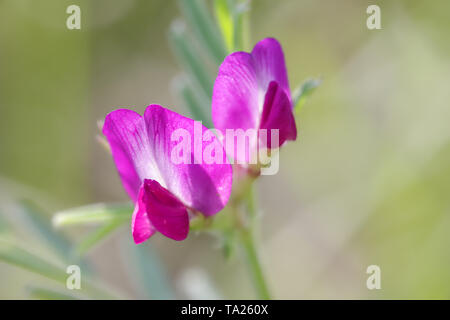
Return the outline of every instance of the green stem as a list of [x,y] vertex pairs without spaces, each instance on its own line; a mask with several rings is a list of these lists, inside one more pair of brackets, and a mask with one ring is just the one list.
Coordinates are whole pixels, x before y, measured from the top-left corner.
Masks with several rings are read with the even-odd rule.
[[246,199],[247,208],[250,220],[247,226],[243,226],[240,233],[242,244],[246,254],[249,269],[252,274],[255,287],[257,291],[259,299],[263,299],[265,300],[270,299],[270,295],[258,254],[254,234],[256,224],[255,222],[256,212],[256,204],[253,183],[249,187]]
[[241,232],[241,236],[243,247],[245,250],[247,257],[248,266],[253,277],[254,284],[258,294],[258,298],[266,300],[270,299],[270,295],[258,256],[255,244],[254,238],[250,230],[246,229]]

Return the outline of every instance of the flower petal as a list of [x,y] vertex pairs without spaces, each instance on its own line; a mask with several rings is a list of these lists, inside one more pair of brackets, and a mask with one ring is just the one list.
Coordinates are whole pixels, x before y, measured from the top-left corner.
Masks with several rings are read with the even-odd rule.
[[[295,139],[296,135],[295,124],[291,124],[292,117],[291,113],[292,106],[289,86],[283,51],[278,41],[272,38],[266,38],[257,43],[251,53],[241,52],[236,52],[226,57],[220,68],[214,85],[212,101],[212,117],[214,125],[225,135],[225,144],[228,155],[238,163],[245,164],[255,159],[255,153],[258,141],[249,129],[258,130],[262,126],[273,125],[275,129],[280,129],[280,139]],[[277,92],[277,104],[283,99],[282,104],[286,102],[288,107],[286,115],[277,115],[276,118],[282,123],[289,122],[289,128],[279,127],[273,115],[265,119],[266,124],[262,124],[262,114],[264,110],[269,85],[272,81],[276,82],[284,94],[283,98]],[[235,142],[231,142],[226,133],[226,129],[233,129],[235,134],[239,134],[238,129],[244,130],[249,138],[245,141],[246,147],[239,152]],[[277,90],[270,92],[271,97]],[[270,133],[267,140],[270,144]],[[271,110],[271,104],[267,107]],[[274,110],[278,110],[278,105]]]
[[220,129],[224,135],[226,129],[236,129],[240,128],[246,130],[250,128],[257,128],[260,115],[257,76],[253,59],[250,53],[242,52],[235,52],[225,58],[219,69],[218,75],[214,83],[212,102],[212,118],[215,128]]
[[[276,81],[272,81],[269,85],[265,98],[260,128],[263,129],[267,129],[267,146],[270,148],[276,148],[282,145],[287,140],[296,140],[297,132],[293,111],[289,100],[284,91]],[[279,130],[279,142],[274,144],[271,140],[270,130],[277,129]]]
[[133,239],[136,244],[139,244],[145,241],[154,234],[156,230],[152,224],[147,214],[145,203],[143,201],[144,191],[144,187],[142,186],[139,192],[138,200],[136,204],[134,212],[132,218],[132,224],[131,226]]
[[166,189],[161,186],[157,181],[146,179],[144,182],[143,189],[142,202],[145,206],[148,218],[157,231],[170,238],[179,241],[183,240],[187,237],[189,230],[189,217],[185,206],[172,194]]
[[134,111],[125,109],[120,109],[109,113],[106,117],[103,129],[103,133],[106,137],[111,148],[112,155],[122,181],[124,188],[135,203],[138,199],[138,195],[141,184],[144,178],[159,179],[159,171],[155,168],[153,155],[150,153],[148,137],[143,117]]
[[273,38],[267,38],[258,42],[253,49],[251,54],[254,60],[256,69],[258,73],[258,77],[259,85],[264,91],[267,90],[270,82],[275,81],[282,87],[290,103],[291,100],[290,90],[284,56],[282,48],[279,42]]
[[[202,142],[203,135],[209,130],[200,123],[157,105],[150,105],[146,110],[144,115],[151,152],[155,157],[155,162],[161,176],[160,180],[155,179],[165,188],[175,195],[184,205],[197,210],[206,215],[213,215],[222,209],[228,201],[232,185],[232,169],[220,144],[215,136],[207,143]],[[210,164],[205,163],[203,156],[206,146],[216,141],[222,150],[221,164],[214,163]],[[179,163],[173,158],[175,151],[179,149],[180,143],[185,143],[190,164],[184,161]],[[186,134],[186,141],[177,139],[179,132]]]

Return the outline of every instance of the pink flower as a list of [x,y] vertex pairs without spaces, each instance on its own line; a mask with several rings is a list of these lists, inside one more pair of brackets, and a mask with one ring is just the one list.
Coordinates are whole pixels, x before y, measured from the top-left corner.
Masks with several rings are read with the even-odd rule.
[[[267,141],[265,145],[270,148],[275,148],[282,145],[288,140],[296,140],[297,132],[283,51],[277,40],[270,38],[266,38],[257,43],[251,53],[243,52],[236,52],[227,56],[221,65],[214,85],[212,101],[212,117],[215,128],[223,132],[227,129],[257,130],[267,129]],[[253,135],[249,144],[251,149],[248,154],[233,154],[234,159],[244,158],[248,161],[256,149],[258,135]],[[273,129],[279,129],[279,143],[271,142],[269,132]]]
[[[232,184],[232,167],[226,160],[221,164],[206,164],[193,161],[189,163],[174,163],[171,159],[172,150],[180,142],[174,141],[172,133],[176,130],[182,128],[193,135],[194,127],[194,120],[190,119],[157,105],[149,105],[143,116],[131,110],[121,109],[112,112],[106,116],[103,132],[109,142],[114,160],[125,190],[136,205],[132,218],[132,233],[134,241],[138,244],[148,239],[157,231],[168,237],[178,241],[183,240],[187,237],[189,229],[189,216],[188,211],[197,211],[207,216],[215,214],[223,208],[227,202],[230,195]],[[204,133],[208,130],[205,126],[201,126]],[[202,151],[206,147],[202,141]],[[190,157],[194,160],[193,152]],[[213,135],[212,142],[216,139]]]

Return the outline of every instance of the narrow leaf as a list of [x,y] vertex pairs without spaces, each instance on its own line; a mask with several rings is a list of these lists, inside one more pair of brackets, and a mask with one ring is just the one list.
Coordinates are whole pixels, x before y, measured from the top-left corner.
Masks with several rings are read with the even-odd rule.
[[212,128],[212,125],[210,109],[210,104],[207,98],[197,90],[195,89],[193,84],[188,79],[187,75],[182,75],[175,78],[174,82],[174,86],[176,94],[181,98],[182,102],[189,111],[193,119],[197,120],[201,120],[204,125],[209,128]]
[[234,4],[233,10],[234,16],[234,51],[249,50],[248,46],[250,39],[249,13],[250,4],[248,0],[231,0]]
[[226,45],[229,53],[234,50],[234,17],[233,10],[231,6],[231,0],[215,0],[215,10],[216,18]]
[[210,100],[212,96],[213,79],[199,53],[195,51],[192,41],[186,31],[186,28],[183,22],[177,20],[172,25],[169,31],[169,41],[176,56],[180,63],[187,73],[192,75],[193,80],[196,81],[204,94]]
[[[69,275],[66,272],[66,266],[56,262],[50,262],[49,259],[43,257],[27,249],[25,249],[15,244],[13,240],[2,237],[0,240],[0,261],[1,261],[26,270],[42,276],[48,279],[56,281],[66,286],[66,281]],[[87,278],[85,274],[82,278],[80,293],[88,295],[93,298],[110,299],[122,296],[110,289],[106,290],[94,284],[93,280]]]
[[52,220],[54,226],[60,227],[61,226],[73,225],[94,224],[109,222],[117,220],[124,222],[131,219],[133,208],[130,203],[120,204],[112,204],[98,203],[91,205],[65,210],[55,214]]
[[126,263],[131,277],[144,295],[148,298],[153,299],[175,299],[175,294],[166,271],[166,269],[160,260],[156,251],[148,244],[135,245],[132,241],[123,241],[122,251],[122,257]]
[[71,245],[69,239],[59,232],[54,229],[51,223],[50,218],[38,209],[34,204],[26,200],[20,201],[20,205],[25,217],[29,223],[29,225],[33,230],[45,243],[50,248],[61,257],[65,257],[67,258],[70,252]]
[[64,284],[67,276],[63,267],[51,262],[35,254],[16,245],[9,239],[0,238],[0,260],[35,273],[50,279],[57,281]]
[[42,300],[78,300],[81,298],[76,297],[76,296],[63,293],[60,292],[56,290],[35,286],[29,286],[27,289],[28,295],[32,298]]
[[184,16],[193,30],[194,35],[204,48],[214,60],[218,64],[222,62],[227,53],[218,28],[211,16],[204,0],[178,0],[179,5]]
[[89,235],[76,247],[75,252],[78,256],[82,256],[88,252],[91,249],[98,245],[108,236],[115,230],[123,224],[123,220],[119,219],[116,219],[100,227]]
[[323,81],[320,79],[308,79],[299,87],[294,91],[292,100],[295,111],[298,114],[306,101],[307,97],[309,97],[321,83]]

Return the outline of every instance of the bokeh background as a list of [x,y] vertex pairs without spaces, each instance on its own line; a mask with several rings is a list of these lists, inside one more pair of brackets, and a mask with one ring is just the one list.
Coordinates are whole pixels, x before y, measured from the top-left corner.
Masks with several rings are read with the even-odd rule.
[[[264,176],[257,182],[260,211],[260,247],[267,277],[275,299],[336,299],[450,298],[450,127],[450,38],[450,1],[416,1],[252,0],[250,13],[251,45],[268,36],[276,37],[283,45],[292,89],[310,77],[322,77],[323,83],[309,99],[298,117],[299,139],[285,146],[280,155],[280,172],[275,176]],[[181,70],[167,40],[170,24],[181,15],[177,1],[155,0],[0,0],[0,234],[8,236],[47,261],[52,257],[24,216],[23,201],[31,202],[50,220],[53,213],[63,209],[98,202],[115,202],[127,200],[111,158],[97,141],[97,121],[117,107],[129,107],[141,113],[152,102],[189,115],[174,92],[174,78]],[[97,280],[124,293],[127,298],[254,298],[254,291],[239,252],[225,260],[218,239],[206,234],[191,233],[186,241],[178,243],[157,235],[139,249],[151,254],[142,276],[151,275],[149,282],[135,281],[136,256],[132,260],[128,255],[132,250],[129,226],[125,225],[86,254],[86,262]],[[45,297],[45,288],[63,288],[54,281],[0,261],[0,299]],[[382,30],[368,30],[366,26],[366,7],[376,2],[381,8]],[[77,3],[82,9],[82,30],[66,29],[66,7]],[[381,268],[381,290],[368,290],[366,268],[373,263]],[[77,244],[91,229],[86,226],[62,230],[71,243]]]

